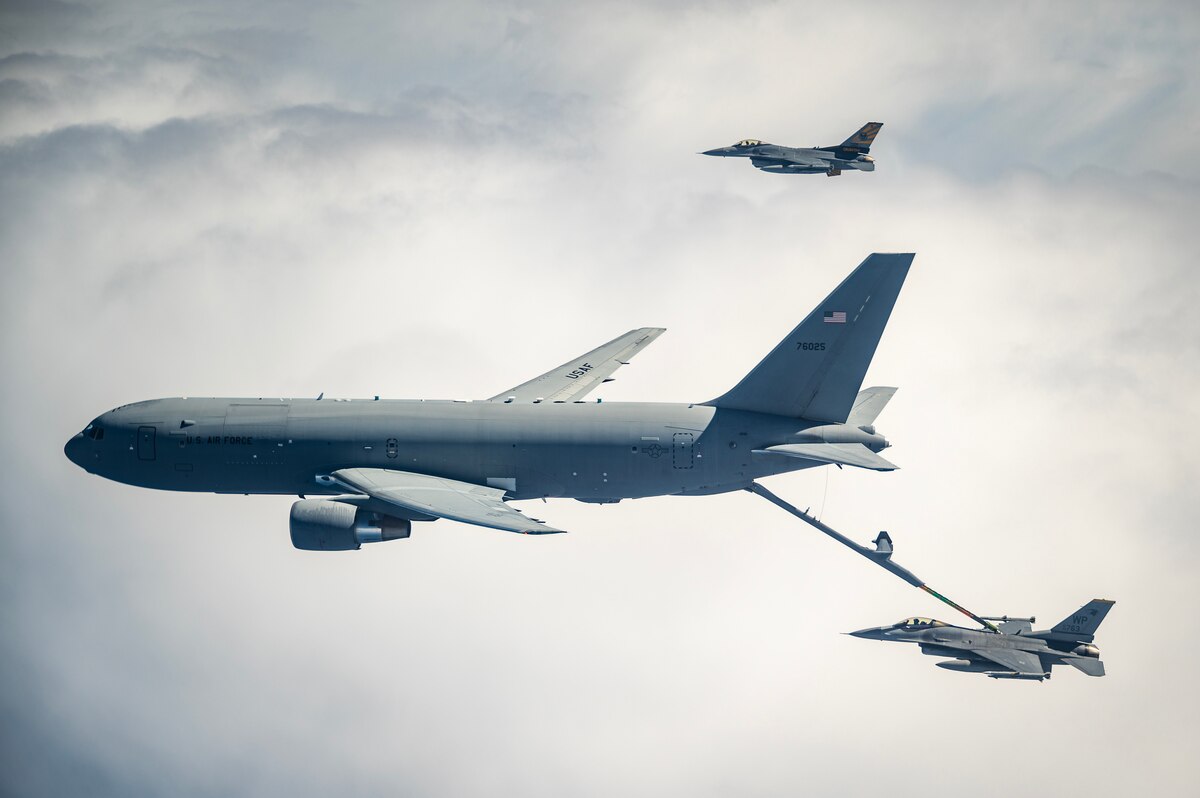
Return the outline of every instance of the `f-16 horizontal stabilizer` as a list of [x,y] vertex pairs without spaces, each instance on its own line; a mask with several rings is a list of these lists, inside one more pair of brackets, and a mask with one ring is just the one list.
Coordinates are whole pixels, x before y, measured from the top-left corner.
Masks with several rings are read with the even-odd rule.
[[1101,677],[1105,675],[1105,670],[1103,662],[1098,659],[1087,657],[1074,657],[1066,659],[1066,662],[1087,675],[1092,676]]

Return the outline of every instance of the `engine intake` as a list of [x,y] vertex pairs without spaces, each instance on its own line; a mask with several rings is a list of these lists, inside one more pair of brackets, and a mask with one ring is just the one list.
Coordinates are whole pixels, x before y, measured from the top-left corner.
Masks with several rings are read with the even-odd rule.
[[326,500],[300,500],[292,505],[290,515],[290,533],[293,546],[298,549],[313,551],[333,551],[356,550],[364,543],[380,542],[410,537],[411,531],[411,521],[367,511],[342,502]]

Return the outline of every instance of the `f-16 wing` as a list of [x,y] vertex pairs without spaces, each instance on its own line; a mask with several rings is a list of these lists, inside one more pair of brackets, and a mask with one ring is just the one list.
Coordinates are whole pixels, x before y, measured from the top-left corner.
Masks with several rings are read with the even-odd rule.
[[789,153],[785,156],[768,158],[760,157],[751,157],[751,164],[757,168],[763,168],[785,166],[797,166],[817,168],[827,168],[834,159],[832,155],[827,158],[814,154]]
[[628,363],[630,359],[664,332],[665,328],[640,328],[631,331],[538,377],[492,397],[487,401],[508,403],[563,402],[577,400],[608,379],[619,367]]
[[410,472],[373,468],[352,468],[335,471],[327,478],[329,482],[369,496],[373,499],[406,511],[497,529],[527,534],[550,534],[564,531],[527,517],[503,501],[504,490],[455,480]]
[[1031,652],[1012,648],[986,647],[978,647],[951,641],[939,641],[936,645],[940,648],[947,648],[962,652],[961,656],[976,660],[988,660],[1006,670],[1021,674],[1036,675],[1040,676],[1049,670],[1037,655]]
[[975,657],[988,659],[1007,669],[1022,674],[1041,675],[1049,669],[1043,666],[1038,656],[1030,652],[1017,649],[993,648],[983,648],[981,649],[970,649],[970,654]]

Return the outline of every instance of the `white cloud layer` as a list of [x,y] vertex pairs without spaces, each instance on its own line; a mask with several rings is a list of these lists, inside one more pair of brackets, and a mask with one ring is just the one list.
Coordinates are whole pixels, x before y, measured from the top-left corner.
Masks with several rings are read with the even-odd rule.
[[[1039,794],[1181,794],[1193,789],[1192,753],[1200,743],[1196,602],[1200,361],[1197,150],[1200,17],[1188,4],[587,4],[198,4],[10,2],[0,14],[0,293],[6,450],[0,545],[0,791],[13,794],[355,795],[926,795],[952,786],[982,796],[1009,795],[1008,772]],[[605,400],[706,400],[729,387],[869,251],[919,253],[867,382],[903,386],[879,423],[899,473],[818,472],[773,479],[772,488],[860,539],[891,529],[900,561],[967,606],[1056,620],[1096,595],[1119,601],[1098,637],[1110,675],[1057,674],[1049,684],[1002,683],[939,671],[917,653],[836,634],[942,608],[748,495],[653,499],[600,507],[555,500],[538,513],[573,534],[540,540],[440,522],[407,541],[336,557],[292,550],[283,498],[159,494],[104,482],[70,465],[60,446],[93,415],[130,400],[177,394],[483,398],[636,325],[671,329],[603,394]],[[797,145],[835,142],[869,119],[883,120],[876,173],[786,178],[694,154],[748,136]]]

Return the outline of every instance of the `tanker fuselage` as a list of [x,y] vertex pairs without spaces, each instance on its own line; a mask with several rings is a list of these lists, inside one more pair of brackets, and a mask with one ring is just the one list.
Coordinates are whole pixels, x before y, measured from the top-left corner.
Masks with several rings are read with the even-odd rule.
[[512,498],[567,497],[590,501],[607,501],[656,495],[718,493],[742,488],[758,477],[820,465],[811,461],[752,454],[753,450],[791,441],[814,423],[792,418],[721,409],[699,404],[593,402],[521,404],[489,402],[249,398],[177,398],[131,403],[104,414],[66,444],[67,456],[89,472],[127,484],[167,490],[257,494],[319,494],[327,491],[314,478],[344,468],[384,468],[415,472],[504,488]]

